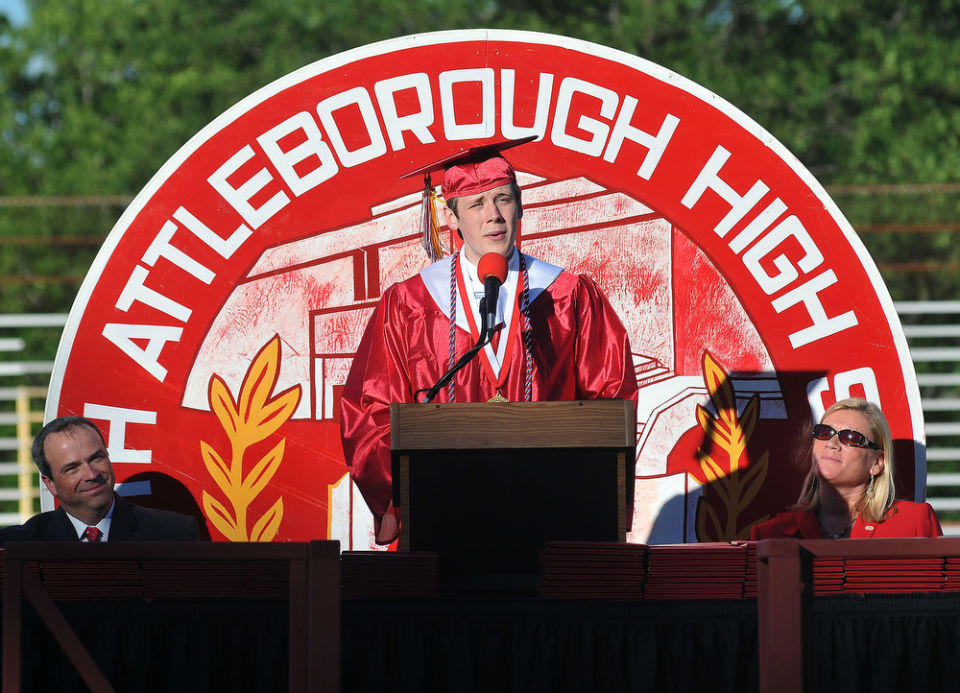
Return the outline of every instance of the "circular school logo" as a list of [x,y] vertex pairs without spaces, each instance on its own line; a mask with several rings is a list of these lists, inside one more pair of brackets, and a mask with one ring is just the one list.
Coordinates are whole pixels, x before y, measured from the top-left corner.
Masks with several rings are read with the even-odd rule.
[[[269,541],[337,538],[347,550],[372,547],[372,518],[347,474],[340,442],[339,396],[367,321],[384,289],[429,264],[419,234],[421,182],[401,174],[470,146],[533,135],[536,140],[507,152],[521,183],[524,209],[519,245],[526,252],[599,282],[629,332],[640,393],[632,541],[657,543],[745,538],[751,525],[792,503],[808,465],[809,424],[833,401],[853,394],[879,402],[890,420],[898,459],[898,484],[907,497],[922,497],[925,477],[921,410],[912,365],[891,300],[862,244],[822,187],[772,136],[722,98],[659,66],[602,46],[545,34],[480,30],[416,35],[366,46],[308,65],[247,97],[196,135],[150,180],[113,229],[79,292],[60,346],[46,415],[82,414],[101,424],[124,496],[201,513],[214,540]],[[445,230],[440,242],[446,252],[456,249],[457,237]]]

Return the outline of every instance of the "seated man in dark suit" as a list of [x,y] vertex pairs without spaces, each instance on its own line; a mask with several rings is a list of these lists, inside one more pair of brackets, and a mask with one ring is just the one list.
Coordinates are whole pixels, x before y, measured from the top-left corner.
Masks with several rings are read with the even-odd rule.
[[115,477],[103,436],[93,422],[83,417],[69,416],[55,419],[44,426],[33,442],[32,454],[45,486],[60,501],[57,510],[40,513],[21,525],[0,529],[0,545],[6,541],[146,541],[163,540],[188,541],[198,539],[198,525],[193,517],[167,511],[140,507],[124,501],[114,491]]

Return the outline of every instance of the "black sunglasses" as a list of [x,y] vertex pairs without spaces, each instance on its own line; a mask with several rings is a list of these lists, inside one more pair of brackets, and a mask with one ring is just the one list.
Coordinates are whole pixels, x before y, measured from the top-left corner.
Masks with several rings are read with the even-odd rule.
[[849,429],[838,431],[828,425],[822,423],[813,425],[812,434],[813,438],[823,441],[829,441],[835,434],[841,443],[847,446],[873,449],[879,451],[879,446],[874,443],[861,433],[855,430]]

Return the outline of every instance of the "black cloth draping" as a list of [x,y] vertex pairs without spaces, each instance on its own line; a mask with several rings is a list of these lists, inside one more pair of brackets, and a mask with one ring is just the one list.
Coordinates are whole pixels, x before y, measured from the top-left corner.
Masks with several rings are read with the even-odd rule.
[[756,602],[751,600],[663,602],[579,600],[479,599],[450,601],[344,601],[342,607],[342,689],[351,693],[395,691],[480,692],[653,691],[660,693],[696,691],[743,693],[758,689]]
[[[288,689],[288,605],[286,601],[234,601],[217,599],[204,601],[104,601],[58,602],[59,608],[117,693],[194,693],[281,691]],[[22,638],[22,691],[67,693],[90,691],[31,606],[24,602]]]
[[915,593],[894,595],[841,595],[817,598],[814,605],[819,693],[903,693],[907,691],[943,692],[960,690],[960,596],[946,593]]
[[[649,691],[659,693],[700,691],[744,693],[759,690],[756,600],[662,601],[553,600],[513,597],[446,598],[342,601],[341,691],[352,693],[402,691],[515,692]],[[59,602],[60,607],[117,691],[137,693],[159,691],[282,691],[288,689],[288,607],[286,601],[213,599],[177,602],[163,600]],[[813,609],[818,683],[821,693],[850,692],[957,691],[960,656],[960,597],[948,593],[889,595],[841,595],[815,598]],[[24,605],[23,691],[87,691],[84,685],[29,605]]]

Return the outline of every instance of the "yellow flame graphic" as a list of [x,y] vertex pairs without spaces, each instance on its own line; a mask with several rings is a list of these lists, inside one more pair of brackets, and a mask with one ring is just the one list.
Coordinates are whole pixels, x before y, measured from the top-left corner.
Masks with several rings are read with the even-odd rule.
[[[725,541],[748,538],[750,529],[756,518],[745,524],[739,522],[741,514],[758,494],[766,479],[770,452],[765,450],[755,462],[750,462],[747,453],[747,444],[755,429],[759,413],[759,398],[755,393],[738,415],[734,388],[727,374],[708,352],[704,352],[703,375],[716,415],[700,405],[696,408],[696,419],[705,433],[704,442],[697,451],[703,476],[694,475],[698,482],[708,486],[698,505],[697,520],[697,537],[702,541]],[[718,510],[711,501],[711,497],[719,500],[722,508]]]

